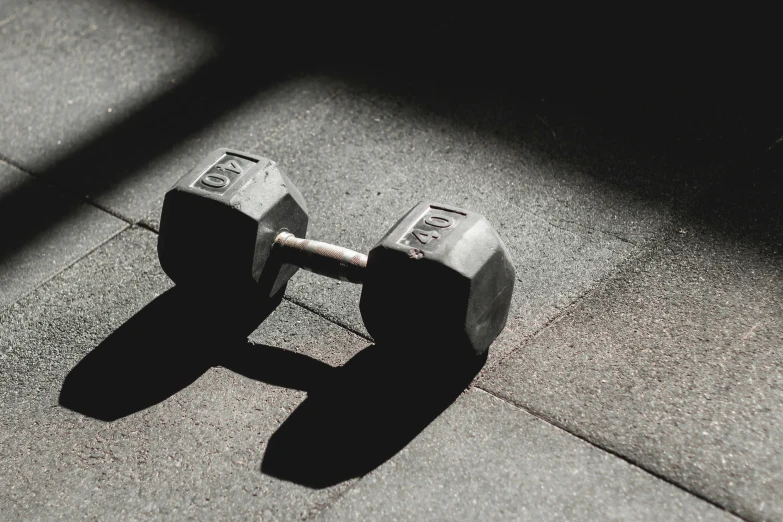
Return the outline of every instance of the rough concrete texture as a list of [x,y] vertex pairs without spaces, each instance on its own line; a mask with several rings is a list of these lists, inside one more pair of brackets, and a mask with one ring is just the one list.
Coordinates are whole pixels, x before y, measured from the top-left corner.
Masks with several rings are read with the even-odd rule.
[[33,0],[7,0],[0,4],[0,28],[12,22],[17,18],[26,13]]
[[[4,153],[27,168],[38,172],[55,163],[57,159],[75,151],[79,145],[129,114],[134,108],[147,101],[159,90],[173,86],[210,56],[212,40],[209,35],[159,9],[138,2],[88,1],[60,2],[43,0],[31,3],[25,12],[0,29],[2,43],[2,111],[2,146]],[[90,169],[108,169],[113,165],[89,165]]]
[[[0,152],[22,167],[70,190],[77,190],[127,218],[135,220],[202,156],[221,146],[252,148],[263,137],[333,93],[339,83],[290,73],[272,65],[238,63],[227,50],[222,56],[215,35],[167,10],[145,2],[52,2],[44,0],[32,4],[24,13],[0,28],[0,75],[5,79],[0,87]],[[236,70],[245,71],[238,79]]]
[[783,519],[783,429],[783,356],[780,351],[783,338],[782,246],[771,221],[758,223],[773,232],[762,240],[745,227],[735,227],[736,216],[718,226],[692,223],[681,228],[610,279],[604,287],[581,301],[568,315],[516,351],[492,373],[485,376],[479,385],[573,432],[709,499],[750,520]]
[[482,391],[474,389],[464,395],[443,415],[397,456],[358,482],[339,500],[319,515],[316,520],[684,520],[738,520],[729,514],[565,432]]
[[[345,362],[367,345],[364,340],[286,301],[246,340],[223,341],[223,345],[198,346],[207,333],[187,334],[198,325],[188,324],[175,308],[183,307],[156,262],[154,234],[140,229],[128,230],[0,314],[0,388],[2,411],[0,426],[0,503],[4,519],[103,518],[161,519],[194,517],[199,519],[234,518],[292,519],[308,516],[346,488],[350,481],[317,490],[276,479],[259,471],[268,439],[305,397],[305,390],[315,385],[317,375]],[[205,317],[214,317],[215,310],[206,310]]]
[[3,239],[0,245],[0,308],[10,304],[84,255],[127,226],[125,222],[95,208],[61,194],[37,180],[0,160],[0,220],[3,224]]

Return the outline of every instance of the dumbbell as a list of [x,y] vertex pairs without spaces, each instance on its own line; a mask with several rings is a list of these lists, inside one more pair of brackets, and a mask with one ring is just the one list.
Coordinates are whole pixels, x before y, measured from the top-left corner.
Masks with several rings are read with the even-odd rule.
[[[367,330],[375,340],[409,346],[436,345],[457,349],[468,348],[482,355],[504,327],[507,320],[516,273],[503,243],[484,216],[448,205],[420,201],[389,229],[367,256],[343,247],[306,239],[308,212],[303,196],[273,160],[226,148],[214,151],[167,192],[162,209],[158,247],[159,260],[166,274],[177,284],[200,292],[224,295],[248,289],[270,297],[278,294],[299,268],[352,283],[363,284],[359,308]],[[224,307],[231,313],[229,300]]]

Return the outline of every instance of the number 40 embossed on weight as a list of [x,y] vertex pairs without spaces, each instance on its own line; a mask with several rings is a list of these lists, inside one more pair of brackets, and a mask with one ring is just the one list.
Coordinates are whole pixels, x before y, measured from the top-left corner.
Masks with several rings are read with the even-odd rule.
[[433,240],[437,239],[441,236],[437,233],[433,232],[425,232],[420,230],[412,229],[412,235],[422,244],[426,244]]
[[[423,220],[424,224],[441,229],[449,228],[453,223],[451,219],[447,217],[435,215],[430,215]],[[441,237],[439,233],[435,231],[425,231],[418,229],[414,229],[410,232],[421,244],[425,245]]]

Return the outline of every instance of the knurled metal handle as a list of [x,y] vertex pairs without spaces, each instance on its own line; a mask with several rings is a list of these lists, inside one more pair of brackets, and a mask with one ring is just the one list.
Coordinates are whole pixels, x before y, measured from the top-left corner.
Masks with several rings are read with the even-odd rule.
[[367,259],[366,255],[346,248],[322,242],[299,238],[288,232],[283,231],[276,237],[275,244],[281,249],[282,261],[295,265],[303,269],[328,277],[348,282],[359,284],[363,283]]

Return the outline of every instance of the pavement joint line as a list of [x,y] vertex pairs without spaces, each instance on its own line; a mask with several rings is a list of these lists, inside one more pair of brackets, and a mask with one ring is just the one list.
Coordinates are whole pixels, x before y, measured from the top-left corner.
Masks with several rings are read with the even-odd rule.
[[[627,238],[609,231],[601,230],[582,224],[572,220],[561,219],[557,221],[564,223],[566,223],[594,232],[607,235],[613,237],[618,240],[629,244],[638,246],[641,244]],[[550,222],[553,226],[555,225]]]
[[5,164],[23,172],[24,173],[34,177],[32,173],[27,171],[26,169],[19,165],[13,160],[9,157],[1,153],[0,154],[0,162],[5,163]]
[[97,209],[125,222],[126,224],[131,225],[135,224],[134,220],[112,209],[94,201],[87,195],[80,195],[76,192],[66,188],[48,178],[43,178],[39,175],[23,167],[4,155],[0,153],[0,162],[4,163],[17,170],[33,178],[40,184],[59,194],[76,200],[82,203]]
[[336,504],[358,485],[367,474],[355,478],[356,480],[333,498],[317,504],[313,510],[312,514],[302,519],[306,521],[315,519],[323,512]]
[[572,310],[578,306],[580,302],[600,289],[624,267],[641,258],[651,251],[654,245],[662,243],[675,236],[680,227],[678,219],[672,219],[668,226],[667,226],[639,245],[637,250],[629,254],[623,259],[619,260],[615,266],[600,277],[588,288],[566,305],[561,308],[556,314],[522,340],[519,345],[500,357],[484,370],[488,373],[493,372],[516,352],[521,349],[545,330],[570,314]]
[[529,414],[545,423],[586,443],[593,447],[598,449],[624,461],[632,466],[700,499],[721,510],[727,512],[743,521],[751,522],[728,508],[672,479],[653,470],[648,469],[643,465],[620,453],[610,448],[606,447],[570,430],[540,413],[537,413],[507,398],[497,394],[478,385],[472,387]]
[[[638,247],[644,245],[644,240],[640,243],[636,243],[611,232],[596,229],[579,223],[575,221],[563,220],[555,220],[561,223],[566,223],[573,225],[573,229],[550,220],[545,217],[521,207],[513,201],[504,201],[505,205],[512,208],[520,213],[527,214],[557,229],[576,235],[584,236],[583,231],[588,231],[592,233],[605,235],[615,239]],[[616,254],[623,254],[611,248],[609,250]],[[488,188],[485,184],[484,188]]]
[[84,203],[89,205],[110,215],[125,222],[130,225],[134,225],[137,223],[132,218],[128,217],[117,211],[106,206],[91,200],[89,196],[83,196],[81,199]]
[[[317,517],[322,512],[336,504],[349,493],[354,489],[374,470],[370,470],[370,471],[356,478],[357,479],[344,490],[332,499],[325,502],[323,504],[316,507],[317,510],[310,516],[307,517],[303,520],[311,520]],[[461,392],[457,400],[472,389],[477,387],[473,385],[469,385],[466,389]],[[411,441],[398,451],[395,455],[407,448]],[[386,462],[390,461],[395,456],[392,456],[379,466],[374,469],[377,469]],[[511,406],[517,408],[516,405],[511,404]],[[424,428],[427,429],[431,423]],[[418,433],[414,439],[419,436]]]
[[134,224],[136,226],[142,229],[144,229],[153,233],[157,235],[158,233],[159,232],[150,225],[142,220],[141,220]]
[[[105,205],[99,203],[93,200],[90,195],[81,195],[60,185],[55,181],[45,178],[23,167],[0,152],[0,162],[4,163],[34,178],[45,185],[70,197],[74,197],[78,200],[84,203],[104,212],[133,226],[140,223],[142,219],[136,220]],[[269,132],[269,137],[274,136],[293,121],[297,121],[317,107],[333,99],[339,95],[344,91],[344,87],[337,87],[335,91],[302,111],[293,118],[285,122],[280,124]],[[264,138],[251,149],[251,152],[256,150],[268,138]],[[142,227],[151,230],[147,225]],[[34,1],[26,7],[29,7]],[[11,18],[15,17],[13,14]]]
[[[284,297],[285,300],[310,312],[361,338],[374,343],[373,339],[361,332],[328,316],[314,308],[301,302],[290,296],[286,295]],[[137,227],[159,235],[159,232],[147,224],[140,221],[132,225],[133,227]]]
[[285,295],[284,299],[291,303],[300,307],[332,323],[369,342],[373,343],[375,342],[372,338],[345,324],[343,324],[335,319],[320,312],[316,309],[297,300],[291,296]]
[[74,265],[100,248],[133,226],[126,223],[126,225],[90,249],[86,251],[71,262],[64,266],[59,270],[43,280],[18,297],[14,302],[10,303],[4,307],[0,308],[1,311],[8,309],[25,298],[44,285],[69,269]]

